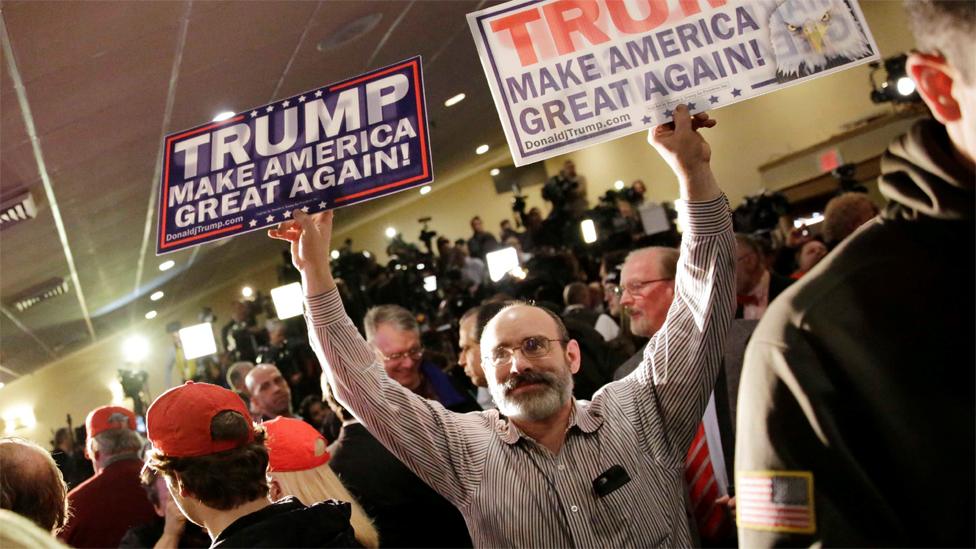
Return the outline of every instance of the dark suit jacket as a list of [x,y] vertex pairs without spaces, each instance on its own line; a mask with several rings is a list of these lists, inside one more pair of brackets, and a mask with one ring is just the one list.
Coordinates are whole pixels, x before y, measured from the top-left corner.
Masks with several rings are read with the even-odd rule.
[[460,512],[413,473],[368,432],[362,424],[356,423],[343,426],[339,438],[333,447],[329,465],[375,523],[382,547],[471,547],[472,543]]
[[[782,276],[770,270],[770,278],[768,296],[768,303],[772,303],[774,299],[795,281],[790,278]],[[739,319],[743,318],[743,306],[738,304],[734,318]]]

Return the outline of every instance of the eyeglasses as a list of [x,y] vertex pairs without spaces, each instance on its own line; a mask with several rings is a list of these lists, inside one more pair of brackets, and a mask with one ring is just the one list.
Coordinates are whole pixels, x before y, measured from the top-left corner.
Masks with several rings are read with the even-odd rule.
[[664,278],[661,278],[643,281],[636,281],[618,286],[613,289],[614,294],[618,296],[622,296],[624,292],[628,292],[632,295],[638,295],[644,288],[653,283],[664,281],[673,280],[673,277],[668,277]]
[[378,349],[376,351],[378,356],[385,362],[391,362],[406,358],[410,358],[414,360],[419,360],[422,356],[424,352],[424,347],[416,347],[406,351],[392,354],[390,355],[386,355]]
[[524,339],[515,347],[509,347],[500,345],[491,350],[489,355],[481,358],[491,363],[495,367],[503,366],[511,361],[516,350],[520,350],[525,358],[534,359],[545,357],[551,352],[551,342],[559,342],[564,344],[568,341],[561,339],[550,339],[543,336],[532,336]]

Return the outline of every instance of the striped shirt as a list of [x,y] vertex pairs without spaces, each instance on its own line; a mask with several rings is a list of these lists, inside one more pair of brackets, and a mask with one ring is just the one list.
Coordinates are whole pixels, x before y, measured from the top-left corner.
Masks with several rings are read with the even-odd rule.
[[[563,448],[555,455],[525,435],[496,410],[458,414],[445,410],[439,403],[421,398],[390,379],[343,309],[336,290],[307,298],[307,313],[313,344],[339,400],[399,459],[462,512],[476,547],[569,547],[688,546],[692,543],[685,511],[684,458],[701,419],[720,365],[725,335],[734,311],[734,242],[728,204],[724,196],[710,202],[686,202],[680,209],[684,230],[675,288],[675,297],[664,324],[648,344],[641,365],[627,377],[607,385],[595,394],[592,401],[575,401]],[[593,482],[614,465],[622,466],[631,480],[609,494],[598,496]]]

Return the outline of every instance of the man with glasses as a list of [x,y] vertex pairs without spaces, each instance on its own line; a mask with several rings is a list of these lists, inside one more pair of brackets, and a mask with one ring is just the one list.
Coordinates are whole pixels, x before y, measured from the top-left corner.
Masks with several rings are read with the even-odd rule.
[[389,378],[344,311],[329,268],[329,242],[332,231],[332,211],[311,217],[296,209],[294,219],[269,232],[272,237],[290,241],[294,265],[302,273],[311,335],[336,395],[368,429],[420,477],[460,509],[476,546],[556,547],[689,546],[693,542],[687,523],[682,465],[713,386],[734,301],[734,245],[729,206],[709,167],[711,150],[697,130],[716,125],[705,113],[694,116],[681,104],[674,111],[675,123],[654,128],[648,138],[679,178],[684,234],[674,290],[677,297],[663,326],[648,345],[642,365],[624,380],[606,385],[590,402],[572,399],[572,373],[580,367],[580,345],[569,339],[559,317],[544,309],[524,304],[507,306],[488,323],[481,338],[482,365],[499,409],[467,414],[448,413],[440,404],[418,397]]
[[381,305],[370,309],[363,320],[367,341],[375,351],[377,359],[381,361],[388,376],[404,387],[425,398],[438,401],[449,410],[457,412],[477,411],[482,409],[472,397],[431,361],[425,358],[420,339],[420,329],[416,319],[410,311],[398,305]]

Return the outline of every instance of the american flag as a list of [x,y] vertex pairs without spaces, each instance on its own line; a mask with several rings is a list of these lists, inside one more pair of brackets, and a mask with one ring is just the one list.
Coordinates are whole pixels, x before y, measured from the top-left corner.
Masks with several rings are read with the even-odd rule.
[[803,533],[809,533],[815,531],[812,495],[812,474],[804,472],[775,472],[755,471],[739,473],[736,484],[737,522],[740,527]]

